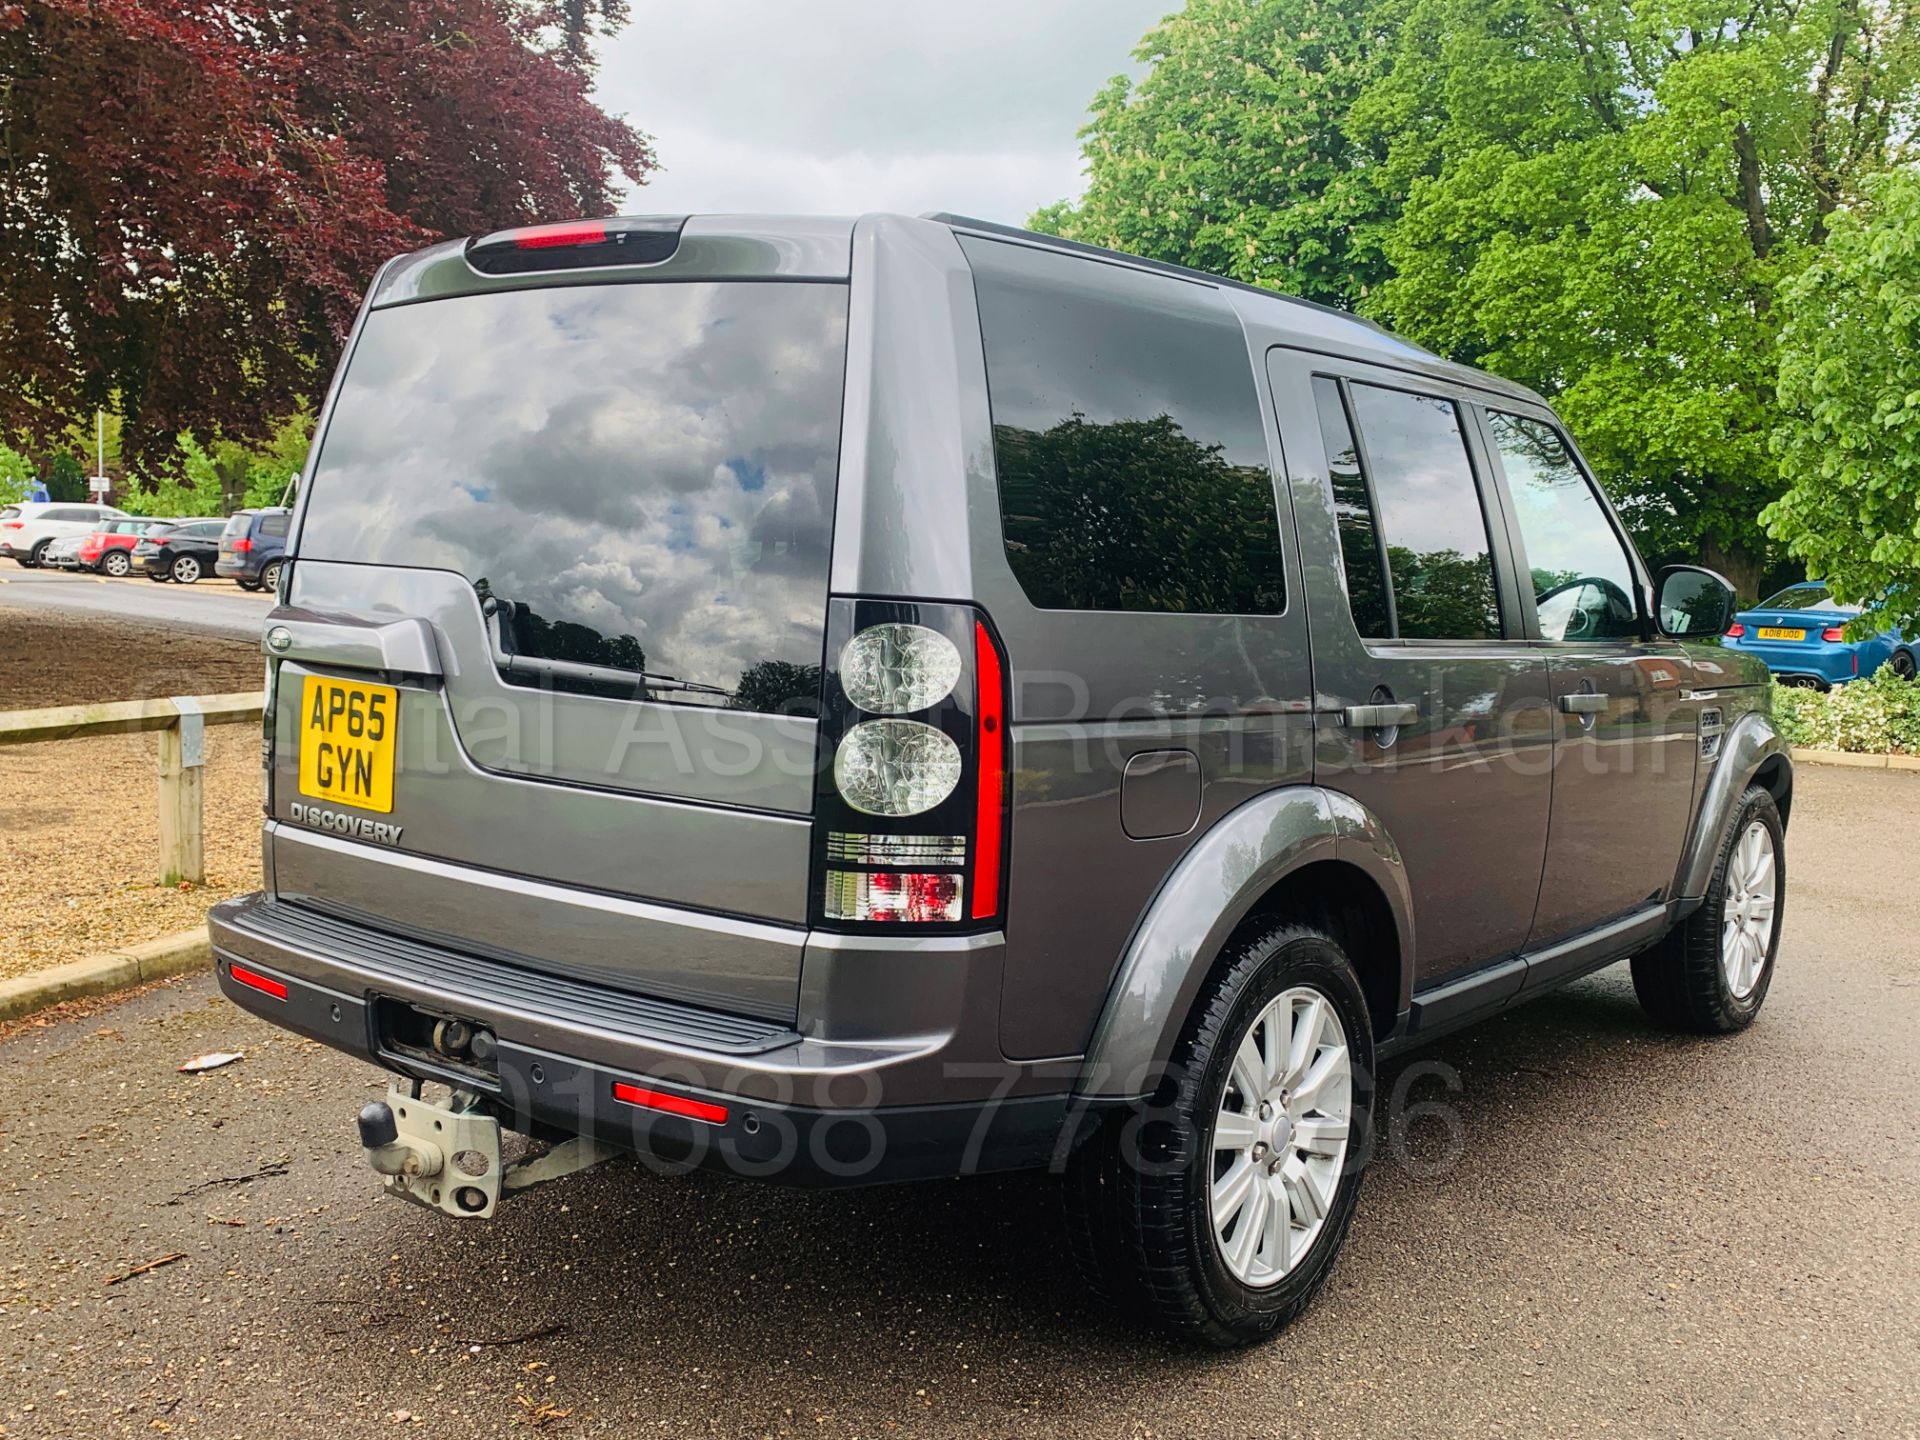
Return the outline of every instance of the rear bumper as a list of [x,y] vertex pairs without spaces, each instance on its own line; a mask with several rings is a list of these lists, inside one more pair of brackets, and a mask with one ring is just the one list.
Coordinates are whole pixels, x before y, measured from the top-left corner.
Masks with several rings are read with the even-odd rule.
[[223,555],[216,560],[213,568],[216,575],[222,578],[255,580],[264,565],[249,558],[231,558]]
[[1805,643],[1743,641],[1722,643],[1726,648],[1752,655],[1763,661],[1777,677],[1810,679],[1827,686],[1846,683],[1859,677],[1857,666],[1858,655],[1855,647],[1844,644],[1809,645]]
[[[1092,1104],[1068,1098],[1076,1066],[1022,1066],[962,1059],[970,1047],[948,1032],[832,1041],[772,1022],[691,1007],[470,956],[257,895],[215,906],[208,920],[219,984],[230,1000],[265,1019],[400,1074],[479,1089],[510,1129],[591,1135],[673,1167],[698,1167],[794,1185],[847,1186],[1057,1165],[1097,1118]],[[380,1007],[396,1001],[482,1024],[498,1038],[497,1076],[484,1077],[393,1050],[382,1037]],[[726,1119],[713,1123],[631,1105],[614,1097],[620,1082],[721,1107]],[[287,991],[281,998],[233,979],[235,963]]]

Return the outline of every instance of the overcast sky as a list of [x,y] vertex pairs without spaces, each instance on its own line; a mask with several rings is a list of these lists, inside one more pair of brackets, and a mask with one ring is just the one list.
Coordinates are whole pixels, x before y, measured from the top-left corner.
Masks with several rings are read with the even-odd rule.
[[1180,0],[975,0],[962,4],[909,0],[633,0],[630,28],[604,47],[598,99],[654,137],[662,170],[626,205],[629,213],[951,211],[1019,224],[1039,205],[1080,193],[1078,131],[1094,93],[1115,73],[1135,69],[1130,53],[1146,30]]

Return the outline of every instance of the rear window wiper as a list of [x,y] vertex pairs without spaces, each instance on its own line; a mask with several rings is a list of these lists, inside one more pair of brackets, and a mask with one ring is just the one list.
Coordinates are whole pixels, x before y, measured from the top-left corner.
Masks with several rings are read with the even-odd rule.
[[710,695],[731,700],[733,692],[723,687],[691,681],[659,672],[635,670],[526,654],[509,650],[505,642],[506,626],[502,613],[509,603],[491,594],[483,599],[482,607],[492,657],[497,668],[507,676],[517,675],[532,679],[565,679],[598,686],[629,690],[640,688],[646,693],[636,698],[653,698],[656,692]]

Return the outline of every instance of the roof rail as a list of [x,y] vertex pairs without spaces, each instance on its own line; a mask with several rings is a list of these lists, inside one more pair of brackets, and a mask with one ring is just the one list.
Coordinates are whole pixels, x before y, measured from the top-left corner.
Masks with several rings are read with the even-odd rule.
[[920,218],[970,232],[1017,240],[1042,247],[1109,261],[1118,261],[1134,267],[1179,278],[1261,295],[1336,316],[1382,333],[1390,333],[1375,322],[1349,310],[1177,264],[1012,226],[947,212],[927,212]]

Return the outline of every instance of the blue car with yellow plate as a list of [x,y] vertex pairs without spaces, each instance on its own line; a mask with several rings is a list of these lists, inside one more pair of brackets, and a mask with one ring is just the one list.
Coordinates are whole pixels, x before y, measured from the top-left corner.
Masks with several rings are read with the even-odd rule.
[[1870,676],[1884,664],[1909,681],[1916,673],[1916,643],[1896,631],[1884,631],[1850,643],[1844,636],[1845,627],[1861,613],[1861,607],[1835,602],[1823,583],[1811,581],[1787,587],[1756,607],[1739,613],[1723,638],[1723,647],[1748,652],[1765,661],[1780,682],[1824,689]]

